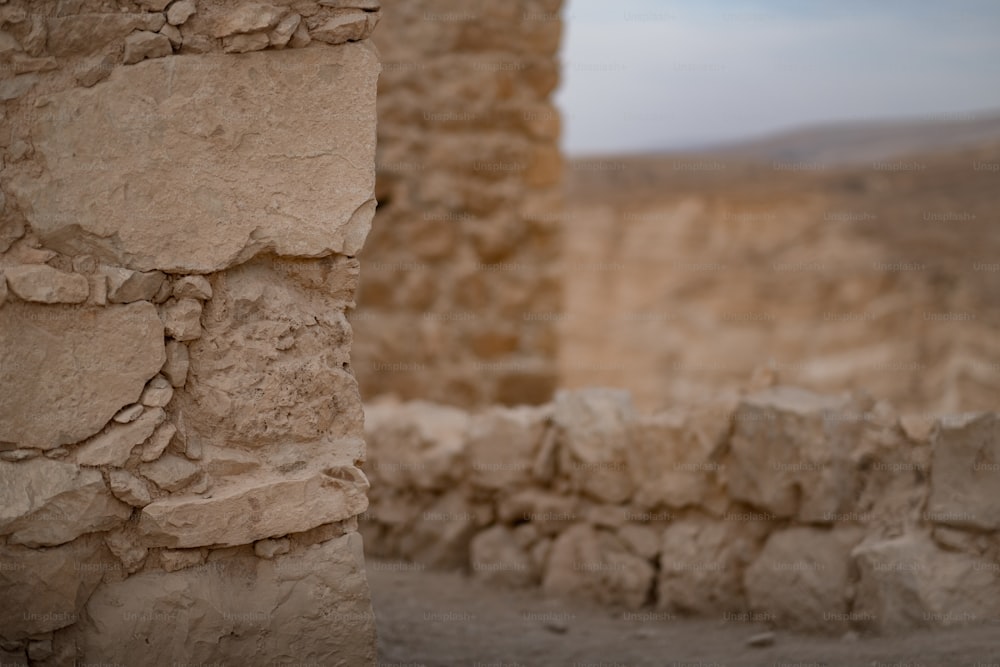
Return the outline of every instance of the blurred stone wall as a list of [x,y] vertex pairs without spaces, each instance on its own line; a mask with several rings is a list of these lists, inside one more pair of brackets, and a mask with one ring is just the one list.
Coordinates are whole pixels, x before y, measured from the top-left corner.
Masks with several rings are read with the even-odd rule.
[[361,399],[349,360],[352,333],[344,312],[353,306],[362,248],[374,210],[376,51],[366,39],[380,16],[371,2],[240,2],[56,0],[0,4],[0,144],[4,166],[0,204],[0,662],[7,664],[374,664],[374,627],[356,518],[367,507]]
[[636,412],[626,391],[598,389],[559,392],[553,403],[537,407],[493,408],[471,413],[451,406],[383,401],[369,407],[366,427],[372,484],[371,507],[360,520],[370,554],[407,561],[378,566],[457,568],[503,586],[541,587],[549,594],[583,597],[628,612],[632,618],[664,620],[687,614],[837,635],[858,630],[885,633],[923,627],[990,622],[1000,618],[1000,415],[985,412],[930,419],[897,415],[891,407],[862,395],[822,395],[778,385],[726,404],[681,407],[653,414]]
[[355,369],[365,398],[387,393],[459,405],[540,403],[550,399],[557,381],[555,320],[562,303],[558,272],[561,159],[558,146],[560,120],[550,99],[560,77],[556,56],[561,37],[560,0],[393,0],[384,3],[384,18],[374,38],[384,62],[379,87],[378,207],[372,232],[361,258],[364,269],[357,312],[350,318],[356,332]]

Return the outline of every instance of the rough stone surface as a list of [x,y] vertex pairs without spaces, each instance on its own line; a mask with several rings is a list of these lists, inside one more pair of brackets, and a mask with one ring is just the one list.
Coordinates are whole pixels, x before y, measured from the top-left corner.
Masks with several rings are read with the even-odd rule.
[[300,26],[302,18],[299,14],[290,14],[281,20],[268,36],[270,45],[275,48],[284,48],[289,42]]
[[227,53],[246,53],[266,49],[270,43],[268,36],[264,33],[254,33],[252,34],[238,34],[225,37],[223,41],[224,51]]
[[173,389],[169,381],[164,376],[157,376],[149,382],[141,395],[140,402],[147,407],[165,407],[170,401],[173,395]]
[[127,424],[135,421],[144,413],[144,406],[140,403],[135,403],[121,409],[113,417],[114,422],[122,424]]
[[212,33],[214,37],[225,37],[240,33],[251,33],[269,29],[275,26],[286,12],[284,8],[260,2],[251,2],[241,4],[225,13],[217,20],[216,25]]
[[177,427],[173,424],[168,422],[160,425],[154,432],[152,436],[144,443],[140,455],[141,461],[146,462],[153,461],[161,456],[177,432]]
[[599,501],[618,504],[629,498],[634,488],[626,466],[627,421],[632,409],[628,393],[614,390],[581,390],[573,392],[561,392],[556,396],[554,422],[558,430],[561,449],[560,468],[567,472],[578,489]]
[[516,541],[513,531],[503,526],[495,526],[476,535],[469,545],[470,561],[470,568],[475,575],[489,582],[512,587],[522,587],[537,583],[538,574],[529,554]]
[[[239,556],[169,573],[149,570],[99,588],[86,604],[87,619],[75,636],[84,654],[112,663],[131,664],[135,655],[154,655],[164,664],[282,664],[291,658],[304,664],[374,665],[374,621],[365,574],[360,536],[353,533],[270,560]],[[148,601],[155,601],[152,614]]]
[[115,469],[108,472],[108,479],[110,488],[115,497],[133,507],[142,507],[152,501],[149,491],[144,482],[126,470]]
[[862,535],[861,530],[832,531],[807,528],[794,528],[771,535],[757,559],[746,570],[744,581],[749,605],[754,612],[759,612],[780,626],[831,634],[845,632],[849,626],[849,554]]
[[851,456],[856,439],[858,410],[848,399],[824,396],[791,387],[775,387],[746,398],[734,414],[734,431],[731,441],[731,455],[727,477],[729,495],[780,517],[795,517],[804,521],[829,521],[832,516],[848,512],[858,489],[856,465]]
[[85,276],[63,272],[44,264],[6,267],[5,272],[10,291],[20,298],[26,301],[51,304],[61,303],[74,304],[85,302],[89,293],[89,284]]
[[160,58],[172,54],[173,50],[169,38],[165,35],[156,32],[146,31],[138,31],[126,36],[125,41],[124,64],[134,64],[146,59]]
[[194,0],[179,0],[171,5],[167,13],[167,22],[171,25],[176,26],[185,23],[190,17],[196,13],[197,9],[196,4]]
[[7,535],[10,543],[34,547],[58,545],[68,542],[86,533],[110,529],[127,519],[130,513],[127,507],[113,498],[109,492],[99,471],[82,469],[74,465],[45,458],[36,458],[18,463],[0,462],[0,534]]
[[336,16],[328,20],[318,27],[310,32],[311,38],[330,44],[341,44],[345,42],[363,39],[368,33],[368,18],[366,13],[362,11],[355,11]]
[[[75,310],[7,303],[0,311],[0,386],[19,388],[16,392],[0,392],[0,442],[17,442],[23,446],[47,449],[80,441],[98,432],[121,407],[137,400],[146,382],[155,375],[164,362],[163,328],[153,306],[145,302],[122,306]],[[38,414],[46,414],[45,420],[36,419]]]
[[1000,530],[1000,419],[996,413],[986,413],[980,415],[943,419],[932,440],[932,465],[931,492],[926,513],[933,522],[960,527],[993,531]]
[[214,545],[239,545],[296,532],[302,532],[323,524],[344,520],[363,512],[368,506],[366,494],[369,484],[362,472],[350,464],[350,454],[313,448],[288,448],[267,470],[219,481],[208,495],[177,495],[157,500],[143,508],[139,528],[147,545],[185,548]]
[[202,307],[201,303],[197,300],[189,298],[184,298],[177,300],[172,300],[166,303],[163,308],[163,315],[165,334],[176,340],[183,342],[194,340],[200,337],[202,333],[201,321]]
[[472,471],[472,484],[485,489],[509,491],[528,480],[527,472],[531,471],[546,428],[547,411],[526,407],[516,410],[509,410],[496,408],[474,417],[468,426],[466,459]]
[[63,628],[77,622],[84,604],[101,581],[105,571],[102,565],[111,565],[111,558],[98,539],[90,536],[62,546],[41,550],[37,550],[11,545],[0,545],[0,561],[6,565],[0,569],[0,597],[6,603],[0,607],[0,636],[9,640],[17,640]]
[[896,538],[867,541],[856,547],[852,554],[859,576],[852,615],[864,627],[888,634],[924,627],[969,624],[995,619],[1000,613],[1000,580],[995,567],[990,567],[981,560],[967,555],[939,550],[927,535],[907,534]]
[[212,298],[213,293],[211,285],[205,276],[193,275],[195,276],[186,276],[175,281],[173,288],[173,296],[178,299],[191,298],[204,301]]
[[154,482],[157,486],[166,491],[178,491],[196,480],[202,473],[200,466],[182,457],[167,454],[150,463],[145,463],[139,466],[139,471],[142,476]]
[[165,274],[159,271],[142,272],[132,271],[115,267],[108,267],[103,269],[108,277],[108,300],[112,303],[129,303],[142,300],[151,301],[157,293],[165,280]]
[[108,13],[84,13],[47,19],[48,36],[47,44],[50,54],[57,57],[87,55],[98,53],[111,44],[119,44],[135,31],[157,31],[164,25],[165,19],[162,14]]
[[[333,49],[295,49],[240,58],[214,54],[158,59],[115,70],[101,87],[47,95],[48,113],[35,115],[30,131],[32,144],[49,168],[40,178],[17,178],[10,186],[33,228],[50,246],[71,254],[83,246],[133,270],[200,273],[225,269],[265,250],[287,256],[317,257],[339,252],[353,256],[362,246],[373,214],[374,156],[375,137],[369,120],[374,114],[376,56],[368,43],[357,43]],[[220,98],[240,100],[245,89],[255,91],[245,110],[217,104]],[[284,118],[288,99],[295,99],[294,123],[274,120]],[[296,197],[287,192],[330,192],[328,198]],[[97,173],[80,168],[98,161],[107,168]],[[85,209],[73,205],[78,200],[91,202]],[[56,120],[73,117],[72,124]]]
[[167,342],[165,351],[166,359],[161,371],[170,382],[173,387],[178,388],[183,387],[186,381],[190,364],[190,358],[188,348],[184,343],[172,340]]
[[136,446],[148,439],[166,418],[163,409],[155,408],[145,411],[136,421],[123,425],[113,425],[106,431],[84,443],[77,451],[75,457],[77,464],[91,466],[102,466],[106,465],[123,466]]

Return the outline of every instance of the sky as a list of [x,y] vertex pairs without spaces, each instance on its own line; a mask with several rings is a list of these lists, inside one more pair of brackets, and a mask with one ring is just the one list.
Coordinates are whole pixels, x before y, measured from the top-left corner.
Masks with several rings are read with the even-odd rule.
[[562,82],[555,98],[564,118],[563,147],[571,155],[695,148],[760,136],[790,128],[830,122],[893,118],[959,120],[1000,109],[1000,0],[567,0],[563,13]]

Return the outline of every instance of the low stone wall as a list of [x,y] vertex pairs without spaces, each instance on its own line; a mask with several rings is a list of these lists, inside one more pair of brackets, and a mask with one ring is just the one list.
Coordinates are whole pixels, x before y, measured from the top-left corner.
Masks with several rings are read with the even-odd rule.
[[654,607],[657,619],[676,614],[696,614],[829,633],[853,630],[884,632],[1000,619],[1000,415],[989,413],[939,418],[895,415],[890,408],[861,395],[824,396],[789,387],[772,387],[728,405],[695,407],[650,415],[634,412],[627,393],[615,390],[562,391],[551,405],[492,409],[472,414],[454,408],[424,403],[378,403],[367,407],[368,461],[365,467],[372,481],[371,506],[360,522],[369,554],[412,561],[418,567],[464,568],[479,577],[510,586],[540,586],[550,594],[587,597],[627,611]]
[[366,38],[378,18],[377,2],[278,1],[273,4],[152,0],[122,3],[13,0],[0,4],[0,145],[4,167],[0,180],[0,661],[4,665],[375,664],[374,625],[356,516],[366,509],[368,481],[355,464],[364,458],[362,402],[350,366],[351,329],[345,317],[357,289],[358,259],[374,211],[375,101],[378,55]]

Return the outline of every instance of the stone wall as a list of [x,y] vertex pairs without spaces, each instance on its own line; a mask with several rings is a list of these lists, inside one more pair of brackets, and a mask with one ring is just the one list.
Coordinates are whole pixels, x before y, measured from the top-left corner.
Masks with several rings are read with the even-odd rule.
[[556,383],[554,313],[560,309],[561,287],[558,271],[561,160],[558,148],[560,118],[550,99],[559,77],[556,55],[561,35],[560,0],[467,1],[441,0],[393,0],[385,2],[385,18],[374,36],[384,63],[379,85],[378,212],[369,242],[361,256],[364,269],[357,313],[350,319],[357,333],[356,370],[363,395],[370,397],[385,393],[461,405],[539,403],[550,399]]
[[367,507],[362,407],[349,356],[352,334],[344,313],[353,306],[362,248],[374,209],[376,51],[366,39],[380,16],[375,2],[257,2],[169,0],[47,2],[0,4],[2,192],[0,196],[0,628],[0,662],[7,664],[374,664],[374,629],[356,517]]
[[894,413],[890,407],[862,395],[823,395],[777,385],[726,405],[705,405],[652,414],[637,413],[625,391],[594,389],[559,393],[554,403],[538,407],[492,408],[474,413],[435,404],[382,402],[368,407],[368,473],[372,480],[371,506],[360,522],[371,555],[405,559],[420,567],[460,568],[501,585],[542,588],[549,594],[584,597],[658,620],[691,614],[826,633],[869,631],[888,633],[916,627],[983,622],[1000,619],[1000,417],[997,413],[969,414],[932,420]]

